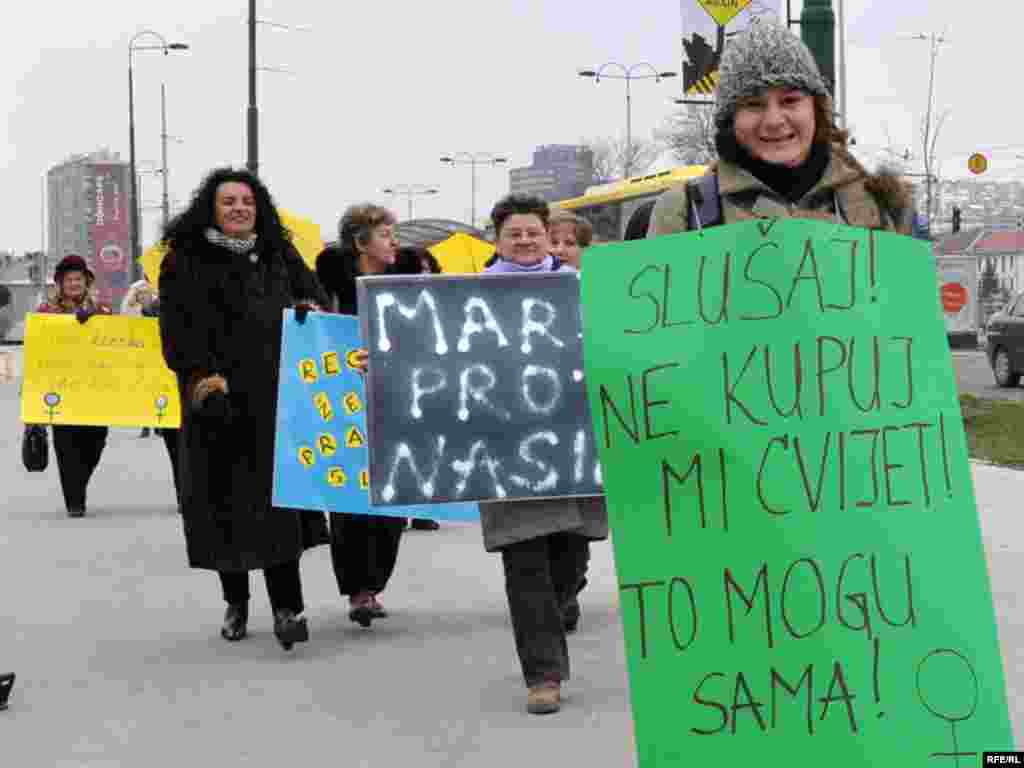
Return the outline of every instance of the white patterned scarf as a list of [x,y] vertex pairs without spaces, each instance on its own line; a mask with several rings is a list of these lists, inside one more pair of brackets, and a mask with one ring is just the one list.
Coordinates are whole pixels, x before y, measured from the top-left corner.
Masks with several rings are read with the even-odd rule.
[[234,238],[226,235],[219,230],[213,227],[208,227],[204,233],[207,241],[212,244],[220,246],[238,255],[243,255],[248,253],[255,248],[258,236],[254,233],[244,238]]

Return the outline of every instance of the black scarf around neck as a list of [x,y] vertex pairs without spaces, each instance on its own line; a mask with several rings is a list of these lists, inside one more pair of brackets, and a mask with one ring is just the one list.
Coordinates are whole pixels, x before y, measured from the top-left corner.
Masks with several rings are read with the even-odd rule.
[[800,166],[792,167],[765,162],[754,157],[741,145],[737,142],[731,130],[720,132],[716,139],[716,145],[722,158],[745,169],[790,203],[797,202],[821,180],[829,163],[830,153],[827,145],[820,142],[813,142],[808,156]]

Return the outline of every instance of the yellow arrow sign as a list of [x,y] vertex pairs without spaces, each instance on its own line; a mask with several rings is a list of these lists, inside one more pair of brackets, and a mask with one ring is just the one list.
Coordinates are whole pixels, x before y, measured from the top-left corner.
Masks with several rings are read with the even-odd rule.
[[750,4],[751,0],[697,0],[698,4],[708,13],[717,24],[724,27],[734,18]]

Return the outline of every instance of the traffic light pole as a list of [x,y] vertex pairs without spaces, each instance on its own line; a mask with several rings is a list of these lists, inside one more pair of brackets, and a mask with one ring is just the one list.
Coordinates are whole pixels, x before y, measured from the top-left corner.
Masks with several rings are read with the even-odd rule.
[[832,6],[832,0],[805,0],[800,18],[801,38],[811,51],[831,92],[835,93],[836,76],[835,67],[835,16]]

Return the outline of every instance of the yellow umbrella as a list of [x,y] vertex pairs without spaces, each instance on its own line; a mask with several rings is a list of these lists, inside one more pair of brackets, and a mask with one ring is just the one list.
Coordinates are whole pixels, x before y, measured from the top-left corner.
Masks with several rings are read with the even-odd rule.
[[321,234],[320,227],[310,219],[296,215],[284,209],[279,208],[278,213],[284,226],[291,232],[293,244],[311,270],[315,270],[317,256],[322,252],[325,246]]
[[[319,226],[311,220],[294,214],[284,209],[277,209],[283,225],[291,232],[293,244],[307,265],[314,270],[316,258],[324,247]],[[139,259],[147,278],[152,285],[158,284],[160,266],[166,251],[166,245],[162,242],[158,242],[145,251]]]
[[458,232],[441,242],[428,249],[437,261],[444,273],[475,273],[483,271],[485,263],[496,252],[493,244],[462,232]]

